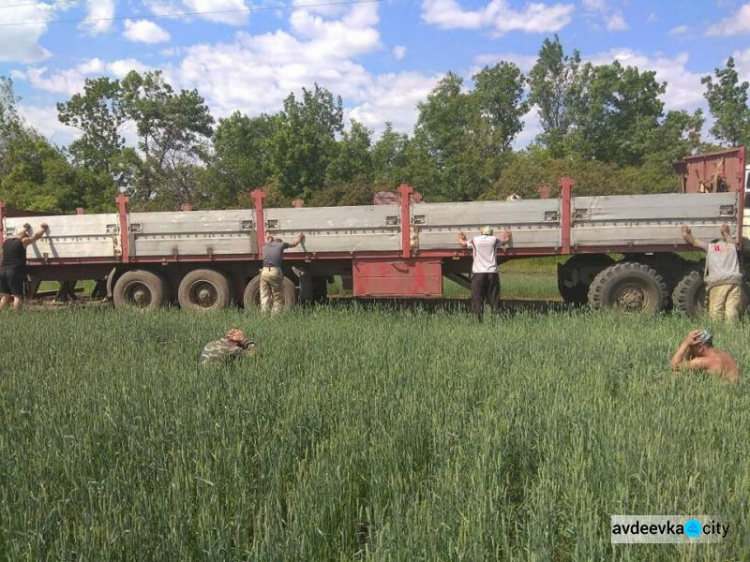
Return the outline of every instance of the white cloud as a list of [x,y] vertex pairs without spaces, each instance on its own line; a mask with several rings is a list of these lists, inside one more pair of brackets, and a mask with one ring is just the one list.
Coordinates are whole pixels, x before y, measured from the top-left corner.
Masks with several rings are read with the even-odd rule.
[[241,26],[247,24],[250,12],[244,0],[144,0],[143,4],[154,14],[158,16],[167,16],[186,12],[195,14],[191,16],[181,16],[178,18],[184,21],[194,18],[236,26]]
[[574,8],[572,4],[555,4],[551,5],[535,2],[527,4],[521,12],[510,7],[507,0],[492,0],[485,7],[478,10],[464,10],[456,0],[425,0],[422,4],[422,19],[426,22],[444,29],[470,29],[493,28],[496,34],[500,35],[513,31],[521,31],[531,33],[557,32],[570,22]]
[[[47,3],[40,3],[34,4],[18,2],[18,0],[0,0],[0,21],[2,37],[0,44],[0,62],[15,62],[28,63],[40,61],[48,57],[50,52],[39,45],[39,40],[47,32],[48,22],[54,17],[54,5]],[[40,23],[20,25],[11,25],[22,21],[31,21]]]
[[[582,4],[586,11],[586,15],[588,19],[602,20],[607,31],[615,32],[629,29],[629,25],[622,12],[614,9],[608,4],[607,0],[583,0]],[[597,24],[594,24],[595,29],[599,27]]]
[[709,27],[706,31],[706,35],[711,36],[731,36],[750,32],[750,2],[740,8],[736,13]]
[[[735,62],[735,68],[738,74],[739,81],[750,81],[750,48],[743,51],[734,51],[732,55]],[[711,73],[713,76],[713,71]]]
[[115,0],[86,0],[87,14],[85,20],[79,24],[79,28],[86,30],[92,35],[98,35],[108,32],[112,26],[115,13]]
[[417,111],[416,106],[419,101],[425,100],[442,76],[427,76],[414,72],[406,72],[395,74],[384,74],[373,79],[361,92],[361,102],[348,112],[348,117],[356,119],[378,134],[384,129],[386,121],[390,121],[395,130],[411,134],[417,118]]
[[647,23],[651,24],[656,22],[658,19],[658,17],[654,12],[650,13],[647,19]]
[[248,20],[249,12],[244,0],[183,0],[183,4],[188,11],[197,12],[208,12],[197,17],[218,23],[222,23],[230,25],[241,26],[246,24]]
[[394,46],[394,47],[392,51],[393,55],[396,60],[400,60],[403,59],[406,54],[407,50],[408,49],[404,46]]
[[19,112],[26,122],[39,132],[51,142],[59,146],[67,145],[82,134],[78,129],[60,123],[58,116],[57,110],[55,106],[38,106],[21,104],[18,106]]
[[682,36],[688,34],[690,30],[689,26],[685,25],[680,25],[669,30],[668,33],[669,36]]
[[149,68],[135,59],[126,59],[118,60],[107,63],[98,58],[94,58],[82,62],[76,66],[49,74],[46,67],[30,67],[25,71],[12,71],[11,76],[15,79],[27,80],[34,87],[40,90],[62,94],[70,96],[83,90],[86,78],[96,77],[106,75],[111,75],[118,78],[124,77],[131,70],[144,71]]
[[621,31],[628,30],[629,26],[623,15],[621,11],[617,11],[609,15],[606,19],[606,29],[609,31]]
[[134,59],[130,58],[126,59],[117,60],[107,64],[107,69],[109,73],[120,79],[125,77],[130,71],[134,70],[140,73],[150,70],[150,67]]
[[129,40],[135,42],[140,42],[152,44],[169,41],[171,35],[151,20],[141,20],[135,21],[128,19],[124,23],[124,29],[123,36]]

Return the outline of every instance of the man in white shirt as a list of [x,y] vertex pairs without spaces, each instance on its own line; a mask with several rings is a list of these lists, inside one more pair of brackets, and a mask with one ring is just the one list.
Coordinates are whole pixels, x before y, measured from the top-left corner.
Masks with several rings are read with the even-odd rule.
[[709,303],[708,312],[709,316],[712,320],[719,321],[725,320],[731,324],[739,319],[742,299],[742,289],[743,277],[740,267],[735,242],[731,237],[729,225],[723,224],[720,231],[722,238],[709,243],[695,238],[692,234],[690,228],[685,225],[681,225],[681,234],[687,242],[706,251],[706,271],[705,280]]
[[473,237],[468,241],[464,232],[459,230],[458,237],[458,242],[462,247],[471,249],[473,253],[473,258],[471,288],[471,297],[472,311],[480,322],[482,321],[485,299],[494,313],[497,309],[500,288],[499,277],[497,270],[497,249],[508,244],[511,238],[510,230],[505,230],[500,239],[493,235],[493,229],[489,226],[484,226],[481,231],[481,235]]

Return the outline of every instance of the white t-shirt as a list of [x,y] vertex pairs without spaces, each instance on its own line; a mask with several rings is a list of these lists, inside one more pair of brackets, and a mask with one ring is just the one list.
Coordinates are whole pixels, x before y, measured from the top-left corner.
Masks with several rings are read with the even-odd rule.
[[720,240],[720,241],[708,243],[706,262],[707,269],[707,273],[705,281],[708,289],[720,285],[735,284],[741,284],[743,275],[740,270],[736,248],[733,244]]
[[481,235],[471,238],[468,242],[468,247],[472,249],[473,253],[473,258],[472,273],[497,273],[497,248],[501,245],[501,241],[496,237],[492,235]]

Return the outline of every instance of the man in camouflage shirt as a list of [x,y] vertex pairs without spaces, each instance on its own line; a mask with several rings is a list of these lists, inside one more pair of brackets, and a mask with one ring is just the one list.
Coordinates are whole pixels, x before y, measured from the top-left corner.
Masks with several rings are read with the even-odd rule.
[[228,331],[222,339],[216,341],[210,342],[203,348],[199,362],[201,365],[212,364],[228,364],[239,356],[255,355],[256,347],[255,343],[246,338],[244,333],[240,329],[233,328]]

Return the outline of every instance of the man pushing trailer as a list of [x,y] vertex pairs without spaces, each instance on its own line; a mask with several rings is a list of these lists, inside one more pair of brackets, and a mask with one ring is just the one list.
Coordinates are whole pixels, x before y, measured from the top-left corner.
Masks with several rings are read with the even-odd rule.
[[464,232],[459,230],[458,237],[458,244],[465,248],[471,248],[473,253],[471,288],[471,299],[472,311],[481,323],[483,317],[484,301],[488,302],[493,313],[497,311],[500,288],[499,275],[497,271],[497,249],[508,244],[511,239],[511,233],[508,229],[504,231],[501,238],[494,236],[492,227],[484,226],[481,231],[481,235],[473,237],[468,241]]
[[705,280],[708,299],[708,312],[710,319],[718,321],[725,320],[730,323],[735,322],[739,319],[742,297],[742,286],[743,278],[734,241],[731,237],[728,225],[721,225],[721,239],[714,240],[709,243],[698,239],[693,236],[689,227],[685,225],[681,225],[681,234],[687,242],[706,251],[706,271]]
[[263,249],[263,265],[260,276],[260,290],[261,312],[270,312],[277,313],[281,312],[283,306],[282,295],[284,276],[282,268],[284,250],[295,247],[306,239],[304,233],[299,233],[290,244],[268,234]]
[[10,304],[12,297],[14,310],[21,310],[24,296],[24,286],[27,276],[27,247],[33,244],[42,238],[49,228],[46,223],[41,223],[39,230],[31,236],[27,235],[32,226],[26,223],[22,226],[17,228],[13,236],[4,241],[2,245],[2,259],[0,266],[0,308],[4,308]]

